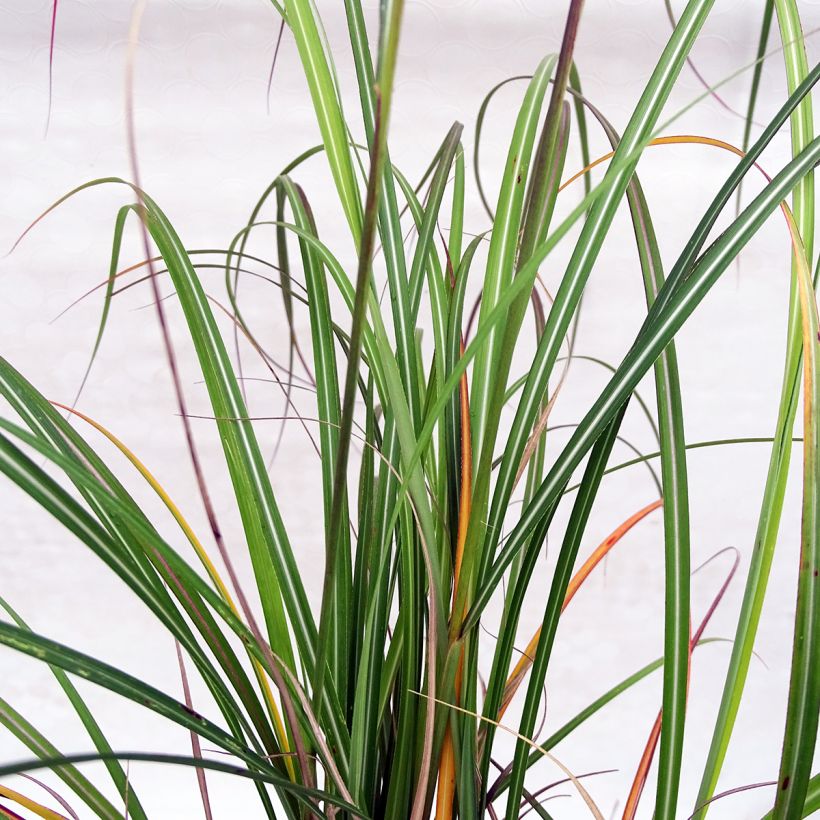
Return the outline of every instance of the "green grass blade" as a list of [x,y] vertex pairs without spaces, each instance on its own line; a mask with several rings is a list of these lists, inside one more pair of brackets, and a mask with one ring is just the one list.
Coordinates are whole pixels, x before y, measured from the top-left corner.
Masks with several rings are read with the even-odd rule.
[[[531,737],[534,733],[542,696],[542,690],[563,604],[575,561],[600,483],[626,409],[625,404],[595,443],[586,467],[582,484],[571,513],[550,588],[542,622],[541,633],[534,659],[519,729],[520,736]],[[530,746],[519,739],[516,747],[507,800],[507,820],[515,820],[523,791]],[[504,652],[504,666],[495,668],[502,673],[495,676],[501,682],[507,677],[505,671],[508,666],[508,653]],[[492,734],[488,733],[487,746],[491,745]],[[511,650],[514,635],[510,634],[509,642]],[[516,584],[523,582],[519,577]],[[498,707],[493,703],[494,712]]]
[[232,736],[203,716],[191,710],[183,703],[179,702],[132,676],[90,657],[37,634],[5,622],[0,622],[0,643],[77,675],[141,705],[201,736],[254,767],[283,779],[267,760],[239,742]]
[[465,181],[465,163],[463,146],[459,146],[456,157],[453,179],[453,188],[448,245],[448,260],[449,268],[454,274],[458,269],[461,262],[464,237]]
[[[666,586],[664,697],[658,777],[656,814],[662,817],[675,816],[681,762],[689,662],[689,525],[687,477],[680,384],[674,343],[670,343],[654,366],[659,421],[658,434],[661,456],[665,546]],[[650,213],[636,174],[627,187],[627,197],[637,243],[647,303],[650,310],[664,281],[661,257]],[[593,109],[615,151],[619,142],[618,135],[597,109]]]
[[[512,279],[524,203],[524,184],[529,170],[540,109],[554,64],[554,58],[546,58],[538,67],[529,85],[517,119],[509,150],[494,220],[483,286],[479,327],[484,323]],[[490,334],[486,344],[476,357],[471,386],[471,430],[476,456],[475,475],[480,475],[481,464],[487,461],[484,441],[489,427],[490,391],[496,377],[496,361],[503,338],[501,330],[497,329]],[[491,462],[493,440],[488,445]]]
[[396,699],[397,723],[394,736],[394,763],[391,767],[386,802],[385,817],[407,817],[411,811],[412,788],[415,777],[415,748],[418,727],[424,723],[415,692],[421,688],[422,663],[422,645],[415,637],[422,634],[423,624],[423,592],[420,587],[421,577],[413,553],[415,542],[413,527],[407,505],[403,505],[399,526],[400,530],[397,561],[398,569],[398,600],[402,618],[402,635],[400,665],[397,674]]
[[[813,776],[809,782],[805,802],[802,811],[795,816],[801,818],[806,818],[814,816],[816,812],[820,811],[820,773]],[[761,820],[773,820],[774,816],[774,809],[765,815]]]
[[116,275],[118,267],[123,235],[126,219],[131,212],[136,210],[134,205],[128,205],[120,208],[116,216],[109,270],[109,275],[104,296],[102,313],[91,354],[75,398],[71,405],[76,405],[80,395],[87,381],[102,342],[109,315]]
[[147,226],[168,268],[184,313],[206,383],[247,539],[272,648],[293,670],[294,662],[289,626],[285,614],[286,606],[301,660],[312,671],[313,664],[315,625],[303,586],[251,422],[247,420],[247,411],[225,347],[203,289],[181,241],[163,213],[150,198],[145,197]]
[[[755,549],[752,556],[732,653],[705,767],[695,805],[703,807],[696,814],[695,820],[702,820],[708,809],[708,801],[714,794],[731,737],[748,671],[769,577],[783,506],[791,448],[791,438],[796,413],[801,355],[796,276],[793,272],[786,346],[787,352],[775,436],[755,538]],[[820,64],[807,71],[803,40],[794,40],[801,30],[796,8],[793,3],[776,3],[782,39],[786,47],[790,99],[774,119],[780,121],[784,114],[791,116],[793,154],[797,154],[810,141],[813,130],[811,101],[807,93],[820,77]],[[809,254],[812,247],[814,204],[813,183],[807,181],[796,188],[793,205],[797,225]],[[760,145],[770,130],[770,126],[755,145]],[[757,152],[753,148],[747,155],[747,160]],[[791,103],[800,102],[797,108]]]
[[820,708],[820,556],[820,482],[818,474],[820,463],[820,430],[818,426],[818,409],[820,405],[820,365],[817,354],[819,336],[816,295],[812,284],[809,262],[798,238],[795,242],[795,261],[799,283],[804,364],[805,369],[803,403],[804,417],[803,494],[800,558],[791,672],[783,746],[774,815],[779,820],[785,820],[797,815],[804,805],[816,746]]
[[359,244],[362,228],[362,208],[360,196],[352,166],[346,126],[332,70],[332,60],[326,49],[319,16],[312,0],[286,0],[285,9],[287,22],[294,36],[313,103],[315,112],[331,171],[355,244]]
[[[563,100],[572,66],[572,54],[582,6],[582,2],[572,2],[569,8],[551,96],[528,185],[520,242],[517,249],[517,276],[522,277],[535,249],[546,237],[555,206],[569,140],[569,107]],[[497,358],[497,377],[493,392],[489,423],[494,431],[507,394],[503,391],[528,303],[532,298],[534,306],[537,290],[521,294],[513,304],[502,334],[502,345]],[[503,621],[493,665],[497,673],[491,674],[483,712],[494,718],[503,674],[500,670],[506,665],[515,630],[516,619],[513,595],[505,601]],[[542,435],[536,447],[535,458],[530,461],[524,503],[528,501],[532,491],[541,478],[540,471],[545,445]],[[480,776],[485,790],[492,747],[493,729],[488,725],[483,739],[484,749]],[[485,510],[489,480],[477,481],[473,499],[474,509]],[[525,587],[529,579],[527,572],[515,566],[510,581],[513,587]],[[521,725],[529,727],[532,703],[527,702]],[[523,782],[524,768],[518,768],[521,778],[515,786],[518,797],[525,793]],[[467,755],[473,755],[472,732],[463,743]],[[489,465],[485,460],[478,467],[478,476],[489,475]],[[472,561],[474,540],[469,540],[468,566],[475,566]],[[477,653],[477,634],[470,641],[470,652]],[[492,459],[491,444],[479,457]],[[476,690],[476,681],[472,678],[467,685],[468,693]],[[543,333],[543,322],[539,319],[536,323],[537,334]],[[508,810],[517,803],[509,801]]]
[[[92,754],[52,755],[47,758],[18,762],[0,766],[0,777],[8,776],[44,768],[59,770],[63,768],[73,768],[79,763],[111,760],[154,763],[202,768],[251,780],[261,784],[270,784],[287,790],[302,802],[306,808],[321,817],[332,816],[320,810],[316,804],[317,798],[350,813],[352,817],[367,820],[367,815],[362,813],[356,806],[322,791],[286,782],[279,774],[246,768],[223,761],[179,755],[138,752],[115,752],[108,755]],[[114,817],[122,817],[118,813]]]
[[443,373],[445,365],[447,310],[446,284],[435,251],[434,241],[445,189],[460,142],[462,126],[457,122],[450,129],[442,145],[439,162],[434,173],[426,206],[422,211],[411,198],[407,199],[418,221],[418,237],[411,267],[410,280],[412,315],[416,320],[421,291],[423,274],[426,270],[432,318],[434,345],[434,363],[439,373]]
[[[611,418],[731,261],[778,204],[814,165],[820,157],[820,139],[813,141],[796,159],[787,164],[702,257],[687,281],[680,287],[666,310],[648,318],[641,333],[612,380],[580,424],[571,440],[559,456],[530,506],[524,511],[478,593],[464,627],[465,631],[474,626],[506,568],[516,553],[529,539],[529,534],[553,506],[571,474]],[[656,301],[655,306],[673,281],[671,275]]]
[[521,80],[531,80],[533,75],[516,75],[503,80],[495,85],[485,96],[478,110],[475,127],[475,142],[473,150],[473,172],[475,177],[477,190],[483,206],[491,222],[495,221],[495,214],[491,206],[483,184],[480,168],[480,157],[481,135],[489,104],[497,92],[510,83]]
[[[299,242],[307,289],[313,350],[317,408],[320,421],[319,435],[321,451],[323,496],[325,520],[325,535],[328,545],[334,539],[335,558],[333,579],[336,587],[330,592],[333,616],[330,659],[336,690],[341,701],[347,700],[350,578],[350,534],[347,526],[339,526],[332,532],[332,506],[338,455],[341,420],[341,403],[328,288],[321,260],[312,245],[301,238]],[[295,223],[305,231],[316,232],[302,194],[289,177],[283,177],[280,182],[294,213]],[[338,513],[341,521],[347,522],[349,515],[347,497],[343,492]]]
[[518,254],[519,265],[529,259],[536,245],[545,238],[554,206],[563,163],[555,162],[559,152],[559,136],[562,130],[562,110],[573,63],[573,53],[584,0],[570,0],[561,47],[559,52],[551,94],[543,128],[534,159],[534,171],[529,182]]
[[[689,670],[690,616],[689,594],[690,576],[690,544],[688,483],[680,381],[674,342],[670,342],[654,366],[660,440],[665,554],[664,668],[662,718],[655,814],[662,818],[675,818],[682,760]],[[631,182],[627,194],[638,246],[647,304],[650,309],[664,283],[661,257],[647,204],[636,174]]]
[[[180,580],[145,545],[162,543],[159,535],[107,466],[56,410],[18,373],[4,360],[0,359],[0,389],[36,435],[28,436],[4,420],[0,420],[0,425],[58,464],[75,485],[105,528],[108,537],[102,537],[93,521],[83,520],[80,536],[153,610],[189,651],[214,692],[230,721],[235,708],[215,678],[215,672],[198,647],[167,592],[163,580],[190,617],[213,652],[226,676],[238,694],[270,754],[276,754],[278,748],[265,715],[235,654],[208,612],[199,602],[196,591],[180,584]],[[50,508],[59,515],[71,512],[70,502],[64,501]],[[35,484],[40,480],[35,469],[33,476]]]
[[[125,558],[119,545],[58,485],[4,436],[0,436],[0,469],[100,557],[141,599],[188,652],[214,696],[231,728],[238,738],[247,735],[256,744],[255,738],[239,706],[186,623],[163,590],[150,586]],[[96,477],[40,440],[0,418],[0,426],[60,466],[75,482],[84,486],[110,514],[127,525],[130,539],[139,540],[143,549],[149,543],[154,550],[164,546],[154,531],[126,508],[121,500],[109,494]],[[267,721],[235,656],[208,612],[201,604],[196,589],[191,587],[189,578],[180,595],[187,612],[222,665],[228,679],[233,683],[248,707],[269,748],[276,749]],[[167,556],[163,556],[164,578],[171,588],[182,586],[174,570],[168,571]]]
[[347,471],[355,400],[368,300],[371,295],[371,269],[378,215],[378,202],[384,170],[386,138],[389,121],[393,74],[396,60],[403,5],[402,0],[396,0],[388,4],[384,12],[384,29],[381,33],[382,47],[380,52],[379,87],[364,215],[361,233],[358,239],[358,266],[352,314],[348,359],[342,399],[338,451],[334,472],[332,498],[319,631],[316,646],[316,659],[313,683],[314,703],[320,704],[323,690],[337,549],[336,545],[341,527],[347,527],[347,520],[342,518],[346,495]]
[[[286,686],[291,694],[299,696],[302,713],[291,717],[291,729],[300,718],[310,725],[313,739],[337,785],[342,783],[339,768],[316,729],[317,723],[307,710],[308,700],[297,686],[295,675],[283,679],[277,674],[282,664],[239,619],[228,603],[213,589],[171,548],[116,498],[108,494],[87,471],[81,471],[75,464],[14,425],[0,419],[0,425],[59,466],[78,484],[94,492],[105,508],[122,519],[147,551],[151,551],[165,569],[169,585],[180,586],[184,591],[184,597],[197,604],[199,596],[212,607],[248,650],[265,668],[277,684],[284,699]],[[0,467],[78,535],[116,571],[118,566],[105,541],[95,537],[94,522],[84,518],[83,514],[42,471],[0,439],[3,451],[8,450],[12,458],[0,463]],[[246,723],[219,679],[213,681],[213,670],[187,632],[166,623],[172,633],[185,645],[212,691],[236,737],[244,739]],[[336,741],[338,716],[332,713],[326,728],[334,740],[337,760],[345,767],[344,752],[350,744],[343,730]],[[221,633],[209,613],[200,606],[189,606],[189,613],[194,621],[206,620],[203,636],[210,645],[212,635]],[[233,683],[236,663],[229,644],[212,646],[215,655],[223,665],[225,656],[232,661],[225,671]],[[165,615],[150,596],[140,595],[165,623]],[[139,595],[141,588],[128,573],[118,573]],[[280,755],[271,755],[275,765],[284,767]],[[247,683],[241,687],[235,684],[238,691],[249,688]],[[258,746],[252,734],[248,733],[249,739]]]
[[[63,690],[98,752],[103,755],[109,754],[112,749],[100,726],[76,688],[62,669],[52,665],[51,671]],[[145,812],[137,796],[133,784],[128,782],[127,775],[118,761],[113,759],[104,761],[109,774],[125,804],[131,817],[147,820]],[[20,628],[31,631],[29,627],[9,604],[0,597],[0,605]]]
[[[387,144],[384,145],[384,172],[381,178],[381,190],[378,199],[378,228],[383,250],[389,290],[396,344],[396,355],[414,423],[418,418],[420,399],[420,390],[417,378],[417,364],[413,333],[414,325],[411,314],[404,245],[401,231],[400,216],[396,195],[394,174]],[[345,4],[368,148],[372,151],[376,133],[377,102],[376,95],[376,81],[361,3],[346,0]]]
[[[713,440],[687,443],[685,446],[687,450],[693,450],[736,444],[763,443],[770,443],[774,442],[774,437],[745,437],[745,438]],[[660,458],[660,451],[643,454],[635,458],[610,467],[605,471],[607,475],[638,464],[646,464],[649,460]],[[577,490],[579,485],[575,484],[568,487],[564,493],[569,493]],[[803,438],[795,437],[791,442],[800,442]]]
[[[761,78],[764,65],[764,58],[768,43],[772,20],[774,15],[774,0],[765,0],[755,63],[753,70],[745,121],[741,148],[744,152],[748,149],[751,139],[751,134]],[[739,186],[737,199],[739,211],[741,201],[741,190]]]
[[532,425],[540,407],[558,351],[579,303],[585,285],[620,200],[625,191],[643,147],[648,139],[694,40],[712,5],[711,0],[688,4],[653,73],[626,129],[604,179],[606,184],[592,206],[549,314],[509,436],[486,524],[488,534],[478,574],[478,584],[482,583],[494,556],[502,518],[507,508],[515,477]]
[[[38,757],[37,766],[47,767],[82,799],[95,815],[103,820],[119,820],[124,817],[123,812],[116,809],[98,789],[67,760],[52,743],[6,701],[0,698],[0,723]],[[27,763],[26,772],[35,766]]]

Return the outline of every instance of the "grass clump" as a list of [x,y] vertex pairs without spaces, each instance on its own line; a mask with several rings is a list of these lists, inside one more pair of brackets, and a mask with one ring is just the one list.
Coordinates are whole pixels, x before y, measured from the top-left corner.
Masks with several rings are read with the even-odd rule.
[[[820,158],[820,141],[813,133],[811,93],[820,71],[808,65],[796,3],[776,0],[763,9],[760,57],[773,27],[778,28],[789,88],[781,108],[754,139],[751,126],[761,61],[756,63],[743,150],[707,136],[670,136],[660,117],[714,2],[689,0],[621,135],[584,95],[572,51],[584,11],[582,0],[569,0],[562,47],[526,76],[496,202],[490,202],[477,180],[490,225],[477,237],[464,230],[466,165],[461,124],[454,123],[415,189],[391,162],[388,141],[394,75],[404,12],[401,0],[382,2],[377,33],[368,32],[359,0],[344,2],[361,109],[346,119],[321,17],[310,0],[272,3],[297,45],[323,144],[295,159],[270,185],[222,256],[237,355],[215,319],[222,305],[203,290],[199,254],[187,249],[161,208],[140,185],[130,120],[133,181],[109,178],[91,181],[61,199],[100,185],[120,185],[128,201],[118,213],[96,353],[122,276],[142,276],[153,295],[183,436],[211,534],[196,533],[177,504],[123,440],[71,406],[50,403],[12,363],[0,359],[0,391],[13,412],[0,421],[0,471],[99,557],[148,607],[175,640],[184,685],[181,701],[93,657],[33,632],[6,601],[0,643],[47,662],[88,733],[95,752],[66,757],[10,704],[0,699],[0,720],[38,759],[0,766],[0,776],[49,767],[91,816],[147,817],[122,761],[151,761],[195,767],[206,817],[211,815],[206,774],[213,769],[255,782],[261,816],[437,818],[547,814],[532,764],[549,757],[594,817],[603,816],[586,784],[552,755],[554,747],[607,704],[657,669],[663,672],[663,702],[626,799],[624,817],[633,818],[643,795],[659,819],[707,815],[738,714],[777,540],[797,411],[803,407],[802,542],[787,713],[772,818],[805,817],[820,806],[820,784],[810,770],[817,736],[820,664],[817,318],[813,261],[814,168]],[[715,283],[778,207],[792,239],[792,287],[783,386],[755,545],[712,739],[695,805],[684,806],[679,795],[690,659],[736,568],[694,630],[690,602],[690,542],[687,450],[720,442],[687,443],[674,338]],[[633,674],[538,742],[545,683],[562,612],[588,576],[629,528],[662,508],[665,564],[664,656]],[[241,379],[240,347],[279,372],[243,317],[238,280],[250,263],[264,266],[281,292],[291,347],[284,385],[287,413],[299,414],[291,397],[300,378],[314,394],[321,482],[314,509],[323,522],[325,561],[318,612],[310,606],[295,535],[283,521]],[[624,199],[632,219],[645,292],[647,315],[629,350],[610,377],[554,458],[545,441],[590,275]],[[695,142],[736,154],[736,163],[667,273],[636,169],[645,148]],[[256,589],[242,589],[209,492],[209,465],[199,458],[167,315],[156,281],[170,279],[201,370],[244,532]],[[659,450],[636,460],[659,460],[658,500],[631,514],[578,568],[587,525],[604,480],[625,414],[633,404],[651,420]],[[190,755],[114,751],[71,677],[87,679],[189,730]],[[323,241],[299,177],[301,164],[319,153],[331,171],[339,212],[356,249],[356,265],[348,268]],[[195,555],[171,545],[74,420],[100,432],[160,498]],[[717,234],[712,230],[775,135],[790,126],[793,156]],[[539,628],[516,663],[513,657],[523,608],[548,534],[559,546]],[[558,246],[571,246],[559,287],[547,304],[537,284],[538,272]],[[61,816],[12,788],[0,785],[0,812]],[[144,239],[145,263],[119,273],[122,236],[134,225]],[[119,800],[106,797],[79,769],[88,760],[103,760]],[[247,240],[261,224],[274,227],[274,258],[250,257]],[[206,718],[191,702],[188,665],[212,695],[214,714]],[[594,122],[612,144],[612,154],[590,162],[586,131]],[[585,191],[571,211],[555,211],[558,192],[582,175]],[[492,639],[479,628],[490,601],[501,601],[501,623]],[[524,330],[531,310],[538,338],[518,380]],[[568,178],[567,146],[577,138],[588,167]],[[501,731],[516,738],[512,760],[498,763]],[[636,391],[650,371],[657,403],[652,409]],[[294,314],[309,317],[310,341],[298,339]],[[643,794],[653,760],[658,764],[654,795]],[[515,698],[521,706],[516,727],[504,721]],[[594,187],[586,172],[603,162],[604,174]],[[567,525],[556,533],[555,511],[567,507]],[[475,166],[487,102],[478,113]],[[202,741],[228,757],[204,752]]]

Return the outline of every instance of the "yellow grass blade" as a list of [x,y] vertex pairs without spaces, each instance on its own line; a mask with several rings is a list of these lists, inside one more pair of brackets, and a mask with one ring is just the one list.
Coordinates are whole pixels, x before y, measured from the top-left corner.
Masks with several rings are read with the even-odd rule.
[[43,820],[67,820],[65,816],[42,805],[20,793],[13,790],[7,787],[0,785],[0,796],[6,799],[16,803],[32,812],[38,817],[43,818]]
[[[176,504],[158,481],[137,456],[117,437],[101,424],[77,409],[52,401],[53,405],[73,414],[80,418],[99,432],[117,448],[143,477],[163,502],[180,527],[193,548],[220,595],[237,617],[242,618],[228,590],[206,550]],[[275,700],[267,677],[261,664],[257,660],[252,659],[254,671],[273,722],[278,741],[285,755],[289,752],[289,744],[286,730],[277,704]],[[285,763],[292,780],[296,774],[290,756],[286,756]]]

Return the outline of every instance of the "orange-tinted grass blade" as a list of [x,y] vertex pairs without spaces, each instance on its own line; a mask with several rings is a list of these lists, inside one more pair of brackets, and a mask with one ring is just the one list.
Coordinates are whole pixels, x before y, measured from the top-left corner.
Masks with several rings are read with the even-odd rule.
[[[78,410],[52,400],[51,404],[77,416],[98,431],[118,449],[142,476],[160,498],[180,527],[193,548],[220,595],[237,617],[242,618],[224,582],[203,545],[175,503],[155,477],[134,453],[117,437],[101,424]],[[278,742],[286,755],[290,751],[286,730],[267,678],[262,666],[257,660],[253,659],[254,670],[273,723]],[[290,757],[286,756],[285,763],[292,780],[296,774]]]
[[580,587],[595,568],[621,538],[641,520],[655,510],[663,506],[663,499],[658,499],[637,512],[625,521],[599,545],[573,577],[568,586],[562,609],[566,608]]
[[[635,513],[616,528],[594,551],[570,581],[562,607],[562,611],[566,608],[580,587],[600,562],[619,541],[638,523],[649,514],[662,506],[662,500],[658,499]],[[508,679],[498,716],[500,721],[521,684],[531,664],[536,651],[541,632],[540,626],[534,634]]]
[[[471,441],[469,396],[467,376],[465,372],[460,381],[461,449],[461,480],[459,504],[459,514],[452,597],[453,605],[455,602],[471,508],[472,449]],[[449,820],[452,814],[455,791],[455,756],[449,724],[445,733],[441,756],[437,794],[436,815],[437,820]],[[458,702],[462,679],[464,654],[462,649],[455,677],[455,686],[456,700]],[[464,355],[465,346],[463,337],[460,344],[460,355]],[[463,613],[457,617],[459,621],[463,617]],[[452,617],[457,618],[454,611]]]
[[[694,135],[676,135],[656,138],[647,143],[649,147],[678,144],[698,144],[721,148],[741,157],[745,156],[744,152],[731,144],[721,140],[709,137]],[[609,160],[614,156],[614,152],[609,152],[599,157],[561,184],[559,191],[563,190],[597,166]],[[769,177],[757,162],[755,166],[769,181]]]
[[37,816],[46,820],[68,820],[65,816],[58,813],[42,805],[20,793],[5,786],[0,785],[0,796],[17,804],[27,809]]
[[[453,600],[455,599],[460,572],[463,559],[463,555],[471,509],[472,450],[471,441],[469,395],[467,377],[464,373],[460,382],[461,443],[461,478],[457,548],[455,558]],[[460,355],[464,356],[465,346],[462,338],[460,345]]]
[[655,751],[659,740],[663,713],[659,711],[654,723],[640,760],[633,783],[628,796],[623,815],[623,820],[632,820],[636,813],[638,802],[642,794]]
[[[662,719],[662,710],[659,710],[643,752],[627,799],[623,815],[623,820],[634,820],[640,798],[645,785],[659,739]],[[729,548],[720,551],[703,563],[696,571],[731,549],[735,554],[735,560],[721,587],[706,612],[696,632],[691,635],[691,626],[688,654],[687,688],[691,677],[691,659],[693,650],[697,646],[701,639],[706,627],[729,586],[739,565],[739,552],[733,548]]]

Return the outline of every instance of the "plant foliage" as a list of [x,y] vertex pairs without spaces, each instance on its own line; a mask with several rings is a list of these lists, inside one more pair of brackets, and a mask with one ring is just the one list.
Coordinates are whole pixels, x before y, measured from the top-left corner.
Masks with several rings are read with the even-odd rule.
[[[11,362],[0,358],[0,392],[12,411],[0,424],[0,471],[112,570],[160,621],[213,698],[214,714],[205,718],[189,701],[163,693],[119,669],[32,631],[5,601],[0,643],[48,663],[97,752],[66,756],[10,704],[0,699],[0,720],[37,758],[0,767],[3,776],[47,766],[84,806],[84,816],[144,818],[139,782],[129,783],[122,760],[145,760],[197,768],[205,812],[210,816],[205,775],[212,769],[251,779],[258,790],[260,816],[466,818],[546,812],[530,767],[546,755],[595,816],[602,816],[585,784],[552,756],[552,749],[586,720],[656,669],[663,675],[662,707],[626,802],[625,817],[633,817],[656,760],[655,817],[705,816],[714,799],[743,693],[776,546],[798,409],[802,406],[802,536],[786,724],[772,818],[805,817],[820,805],[812,771],[820,698],[818,331],[813,263],[814,168],[820,159],[820,141],[813,132],[811,93],[820,69],[808,65],[796,0],[766,2],[742,151],[708,137],[670,137],[662,113],[712,9],[713,0],[688,0],[621,135],[584,95],[572,52],[585,4],[569,0],[562,47],[519,80],[521,93],[496,202],[476,179],[489,222],[478,237],[464,230],[466,162],[462,125],[455,123],[437,148],[422,182],[414,187],[391,161],[388,138],[394,74],[404,12],[402,0],[385,0],[371,30],[359,0],[344,1],[360,107],[346,112],[319,10],[311,0],[272,4],[296,44],[322,139],[274,179],[221,255],[233,337],[221,328],[221,306],[205,291],[202,256],[188,249],[159,205],[135,181],[97,178],[62,198],[100,186],[118,185],[127,200],[118,214],[95,354],[125,277],[152,287],[184,436],[211,532],[196,534],[176,503],[120,437],[72,408],[53,405]],[[689,503],[684,409],[674,337],[769,216],[782,214],[791,237],[792,281],[782,393],[757,531],[719,709],[695,806],[683,806],[679,794],[690,658],[724,589],[692,634]],[[666,574],[663,657],[634,673],[539,743],[536,739],[555,639],[566,605],[596,565],[631,527],[662,506]],[[285,527],[263,453],[271,430],[252,418],[245,396],[239,350],[280,372],[243,317],[239,282],[255,264],[280,291],[291,349],[283,381],[287,415],[298,382],[315,391],[315,444],[321,460],[321,494],[315,500],[326,543],[321,608],[312,610],[297,558],[299,534]],[[632,219],[646,298],[646,317],[621,363],[605,367],[609,380],[554,456],[547,454],[548,420],[574,353],[573,340],[585,290],[618,209],[626,204]],[[649,146],[689,142],[733,152],[735,164],[671,267],[665,272],[649,208],[636,171]],[[658,451],[635,460],[659,464],[659,500],[626,519],[584,563],[587,524],[612,462],[625,413],[644,412],[657,435]],[[158,281],[171,281],[210,401],[210,417],[219,437],[245,537],[228,548],[208,493],[209,465],[200,461]],[[192,755],[115,751],[73,682],[79,676],[191,731]],[[327,164],[357,260],[351,269],[324,240],[298,176],[307,161]],[[751,116],[773,18],[780,36],[789,87],[781,108],[754,139]],[[715,227],[772,138],[790,126],[793,155],[717,232]],[[179,527],[183,547],[164,536],[117,475],[134,470],[160,498]],[[573,208],[556,208],[572,139],[588,161]],[[536,277],[558,244],[572,246],[554,298],[545,303]],[[513,658],[523,608],[541,600],[542,624],[517,665]],[[63,816],[17,791],[1,786],[0,813]],[[558,546],[548,593],[532,596],[533,571],[551,533]],[[145,237],[146,262],[120,273],[120,245],[132,228]],[[89,759],[103,760],[117,799],[107,797],[78,768]],[[229,555],[244,547],[251,560],[255,590],[242,590]],[[611,141],[612,154],[590,164],[586,133],[594,124]],[[264,226],[275,233],[273,258],[250,255],[247,241]],[[489,636],[480,626],[490,600],[502,602],[497,635]],[[124,460],[102,458],[91,444],[96,433],[111,441]],[[511,760],[497,763],[502,730],[516,738]],[[636,391],[650,373],[657,397],[654,409]],[[483,122],[496,86],[487,97],[476,122],[475,171]],[[293,316],[305,311],[311,339],[298,339]],[[535,352],[523,359],[531,311],[536,331]],[[519,697],[518,725],[504,722],[505,711]],[[568,509],[567,527],[553,533],[558,506]],[[229,756],[202,755],[199,738]],[[601,162],[604,172],[594,185],[586,172]]]

